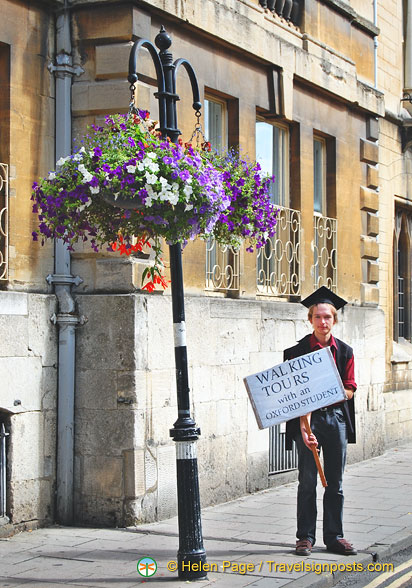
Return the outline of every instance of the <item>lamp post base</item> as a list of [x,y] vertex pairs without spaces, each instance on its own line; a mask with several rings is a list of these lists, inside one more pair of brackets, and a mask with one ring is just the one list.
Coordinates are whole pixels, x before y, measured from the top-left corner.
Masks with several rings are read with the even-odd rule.
[[[201,519],[201,512],[199,496],[198,469],[196,439],[177,440],[175,436],[176,448],[178,510],[179,532],[179,548],[177,556],[178,562],[178,574],[180,579],[191,580],[205,579],[207,575],[205,568],[206,560],[206,552],[203,546]],[[172,430],[171,434],[176,431]]]

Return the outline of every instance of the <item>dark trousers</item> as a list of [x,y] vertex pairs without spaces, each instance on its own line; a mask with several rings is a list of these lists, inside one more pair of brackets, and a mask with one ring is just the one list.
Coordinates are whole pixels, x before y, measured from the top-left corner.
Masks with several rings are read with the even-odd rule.
[[[316,437],[323,454],[325,476],[328,484],[324,491],[323,504],[323,541],[328,547],[338,538],[343,538],[343,506],[344,500],[342,488],[342,479],[346,461],[347,439],[346,425],[342,409],[338,408],[329,408],[325,411],[319,410],[312,413],[310,425],[313,433]],[[304,444],[300,432],[295,437],[298,453],[299,480],[297,502],[297,539],[309,539],[313,545],[315,544],[317,511],[316,498],[317,470],[313,454]]]

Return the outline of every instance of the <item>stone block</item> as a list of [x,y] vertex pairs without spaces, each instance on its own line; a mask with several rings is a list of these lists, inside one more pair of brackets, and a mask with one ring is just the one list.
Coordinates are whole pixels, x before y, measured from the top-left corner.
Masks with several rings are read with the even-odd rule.
[[247,468],[248,473],[247,478],[247,493],[254,493],[266,488],[268,485],[268,457],[267,452],[268,440],[265,449],[265,450],[248,455]]
[[177,402],[176,391],[176,374],[175,370],[169,369],[170,370],[154,369],[150,373],[150,380],[148,383],[149,388],[147,392],[148,397],[147,402],[149,410],[157,410],[167,406],[176,406]]
[[[129,57],[133,42],[126,43],[97,45],[95,49],[96,53],[95,68],[95,73],[96,79],[109,79],[118,78],[127,79],[128,75]],[[137,55],[137,73],[139,77],[143,74],[147,77],[155,78],[155,71],[153,62],[149,53],[146,49],[141,48]],[[140,102],[137,104],[140,106]]]
[[42,410],[56,410],[57,388],[57,365],[52,367],[42,367],[41,392],[41,402]]
[[158,468],[157,459],[156,448],[152,447],[147,447],[144,456],[144,466],[145,488],[147,492],[150,492],[157,488],[158,476]]
[[367,275],[368,283],[375,284],[379,283],[379,263],[375,262],[376,261],[367,260]]
[[99,8],[98,12],[92,8],[85,10],[79,10],[74,13],[74,37],[82,42],[86,40],[91,40],[96,41],[105,40],[113,42],[120,41],[129,41],[134,35],[146,38],[150,33],[150,24],[151,20],[148,14],[130,5],[113,6],[107,5]]
[[113,410],[117,409],[117,391],[116,387],[117,373],[115,370],[105,369],[94,370],[91,365],[91,369],[78,369],[76,376],[76,410],[89,409],[106,409]]
[[366,163],[376,165],[379,161],[379,149],[377,144],[363,139],[360,139],[360,160]]
[[360,191],[360,206],[361,210],[372,212],[376,213],[379,209],[379,195],[377,192],[361,186]]
[[150,369],[175,369],[174,350],[173,322],[171,300],[171,296],[147,296],[147,315],[145,318],[150,326],[147,330],[147,338],[144,344],[147,345],[147,355]]
[[371,189],[377,189],[379,186],[379,171],[378,167],[374,166],[372,166],[368,164],[367,167],[367,187]]
[[[31,351],[28,344],[28,320],[27,316],[17,315],[12,315],[0,314],[0,357],[8,357],[17,356],[22,357],[29,356]],[[14,333],[11,338],[10,333]]]
[[[77,331],[76,343],[77,363],[78,369],[88,370],[92,365],[94,369],[132,371],[145,363],[145,346],[141,347],[136,344],[135,319],[135,300],[133,296],[114,295],[110,296],[94,295],[96,296],[76,296],[80,313],[87,317],[88,321],[82,328]],[[110,323],[106,320],[110,316]]]
[[369,237],[365,236],[361,235],[361,246],[360,250],[362,259],[368,259],[375,260],[379,258],[379,244],[374,237]]
[[147,435],[146,443],[153,443],[160,444],[169,443],[170,439],[169,431],[178,417],[176,407],[164,407],[158,410],[151,420],[148,419],[146,437]]
[[88,495],[84,493],[75,494],[74,508],[75,510],[75,522],[84,525],[88,525],[98,527],[123,527],[126,523],[124,519],[124,497],[115,498],[110,496],[106,497],[94,495]]
[[50,319],[57,309],[57,301],[55,296],[50,296],[31,294],[29,298],[28,344],[29,348],[34,355],[42,357],[42,366],[51,366],[56,365],[57,361],[58,347],[58,330],[53,324]]
[[144,495],[145,491],[145,478],[144,474],[145,470],[144,450],[140,449],[134,449],[124,452],[124,470],[125,486],[124,491],[127,498],[132,498]]
[[251,404],[248,399],[247,414],[247,427],[248,431],[247,442],[247,451],[248,455],[261,452],[268,451],[269,443],[269,430],[268,428],[261,430],[258,427],[255,415]]
[[366,138],[371,141],[378,141],[379,137],[379,119],[374,117],[371,117],[367,119],[366,124]]
[[373,306],[378,306],[379,302],[379,289],[377,286],[361,283],[361,300],[363,304]]
[[0,407],[14,413],[19,413],[29,411],[40,411],[42,402],[42,371],[41,358],[37,357],[0,357]]
[[43,462],[44,458],[43,451],[45,434],[53,436],[55,432],[55,428],[49,432],[45,431],[43,413],[37,412],[27,412],[12,416],[10,422],[11,428],[10,432],[9,451],[9,456],[10,462],[13,466],[11,474],[13,482],[23,482],[27,480],[38,479],[43,478]]
[[28,312],[28,294],[19,292],[14,292],[0,291],[0,315],[14,315],[27,316]]
[[254,302],[239,300],[222,299],[220,300],[210,300],[210,318],[229,319],[231,320],[236,319],[261,319],[261,310],[258,303]]
[[367,212],[367,217],[366,221],[367,225],[367,235],[371,237],[376,237],[379,233],[379,218],[377,215],[370,212]]
[[10,504],[13,514],[13,522],[32,521],[41,521],[42,524],[53,523],[54,505],[55,498],[53,485],[49,480],[33,479],[29,479],[22,481],[17,481],[12,480],[10,484]]
[[157,448],[158,466],[158,515],[160,519],[170,518],[177,515],[177,491],[176,468],[176,450],[174,445],[169,446],[161,446]]
[[72,94],[72,108],[73,112],[76,116],[90,114],[126,112],[127,108],[124,97],[129,95],[129,82],[121,80],[112,81],[110,80],[103,80],[94,83],[78,82],[73,85]]
[[135,418],[134,411],[116,410],[84,409],[76,413],[75,441],[78,452],[84,455],[115,457],[122,455],[123,451],[133,448],[135,436]]
[[83,481],[82,492],[86,495],[97,496],[100,498],[122,498],[124,493],[123,482],[123,473],[124,463],[122,457],[110,457],[98,455],[96,456],[84,456]]

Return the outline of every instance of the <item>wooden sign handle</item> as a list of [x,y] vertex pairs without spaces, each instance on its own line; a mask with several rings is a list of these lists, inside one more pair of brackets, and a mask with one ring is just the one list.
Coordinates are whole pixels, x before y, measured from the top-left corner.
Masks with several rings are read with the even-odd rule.
[[[316,447],[312,447],[312,451],[318,471],[322,484],[323,488],[327,487],[327,483],[323,470],[322,466],[320,462],[319,455]],[[304,424],[305,429],[307,434],[311,436],[312,432],[306,415],[302,417]]]

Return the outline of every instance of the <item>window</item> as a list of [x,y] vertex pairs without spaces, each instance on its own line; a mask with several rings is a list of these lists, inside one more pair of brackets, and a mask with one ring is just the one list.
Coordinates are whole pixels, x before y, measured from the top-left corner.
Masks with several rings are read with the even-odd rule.
[[313,147],[313,160],[314,192],[314,212],[326,216],[326,143],[324,139],[314,138]]
[[256,125],[256,159],[260,164],[264,173],[271,176],[275,176],[276,182],[271,186],[272,194],[272,201],[284,207],[289,206],[289,135],[287,126],[275,124],[270,124],[264,121],[257,120]]
[[299,253],[300,231],[300,212],[289,208],[290,198],[289,178],[290,174],[289,161],[289,129],[286,125],[271,123],[258,119],[256,123],[256,160],[260,163],[263,173],[276,177],[271,187],[272,203],[279,205],[278,219],[275,236],[267,241],[264,247],[259,250],[257,258],[257,290],[259,294],[278,296],[295,296],[300,294],[300,262]]
[[[209,239],[206,244],[206,289],[217,291],[230,292],[239,292],[239,251],[229,246],[222,246],[216,243],[214,239]],[[225,151],[228,146],[228,107],[227,102],[214,97],[206,97],[204,103],[204,132],[207,140],[211,143],[212,147],[220,151]]]
[[312,242],[313,256],[313,264],[311,269],[314,290],[324,285],[333,290],[337,288],[337,232],[336,207],[336,172],[335,139],[318,136],[314,136],[313,143],[313,182],[314,204],[314,237]]
[[401,340],[407,340],[411,341],[412,337],[411,304],[411,238],[412,212],[401,208],[396,210],[395,223],[394,246],[394,339],[398,341]]
[[215,148],[220,151],[227,149],[227,107],[225,103],[216,99],[210,99],[206,98],[204,102],[204,130],[206,138],[211,144]]

